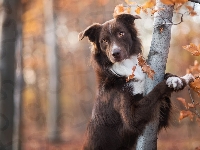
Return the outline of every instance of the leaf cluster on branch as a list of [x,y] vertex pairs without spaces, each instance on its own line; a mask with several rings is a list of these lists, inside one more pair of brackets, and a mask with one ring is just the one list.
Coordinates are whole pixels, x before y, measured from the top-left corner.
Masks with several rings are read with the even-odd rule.
[[191,94],[191,89],[198,94],[199,97],[200,95],[200,66],[197,60],[195,60],[194,63],[194,65],[189,67],[186,71],[187,73],[191,73],[195,78],[194,81],[189,84],[189,86],[188,91],[190,96],[191,102],[192,103],[187,103],[185,99],[180,97],[177,98],[178,102],[179,101],[184,105],[185,109],[180,111],[179,121],[180,121],[185,118],[189,117],[192,122],[196,117],[196,120],[199,126],[200,126],[200,113],[198,112],[198,108],[200,108],[200,102],[195,102]]

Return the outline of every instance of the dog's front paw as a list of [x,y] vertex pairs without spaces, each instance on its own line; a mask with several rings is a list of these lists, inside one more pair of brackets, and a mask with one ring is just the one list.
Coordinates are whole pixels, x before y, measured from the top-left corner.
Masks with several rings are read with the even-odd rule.
[[185,85],[184,84],[181,79],[182,78],[176,77],[169,77],[166,81],[167,86],[174,89],[176,91],[184,88]]
[[195,78],[194,77],[192,74],[187,74],[184,76],[180,78],[184,80],[185,80],[186,84],[190,84],[189,83],[194,81]]

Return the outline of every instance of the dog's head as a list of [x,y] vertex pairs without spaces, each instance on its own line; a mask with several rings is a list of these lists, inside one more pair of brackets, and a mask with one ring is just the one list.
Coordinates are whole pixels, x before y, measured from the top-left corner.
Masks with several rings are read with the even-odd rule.
[[139,39],[137,36],[137,32],[134,26],[134,20],[140,18],[139,16],[135,16],[128,14],[122,14],[117,16],[113,19],[108,21],[103,24],[100,24],[96,23],[88,27],[83,31],[79,34],[79,40],[81,40],[85,37],[89,37],[88,38],[93,44],[95,48],[95,53],[104,53],[112,63],[119,62],[130,57],[131,56],[135,54],[136,55],[141,52],[141,44]]

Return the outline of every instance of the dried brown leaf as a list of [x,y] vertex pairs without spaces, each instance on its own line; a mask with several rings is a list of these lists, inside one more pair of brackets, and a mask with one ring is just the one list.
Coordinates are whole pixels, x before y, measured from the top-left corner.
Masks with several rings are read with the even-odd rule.
[[147,76],[153,80],[154,74],[155,74],[154,70],[151,69],[149,65],[143,65],[142,68],[143,72],[147,74]]
[[188,51],[193,55],[195,56],[199,56],[200,54],[200,45],[198,46],[192,43],[190,43],[190,45],[183,46],[183,50],[184,49]]
[[177,100],[181,102],[185,107],[187,109],[188,109],[188,105],[185,99],[180,97],[178,97]]
[[199,97],[200,95],[200,79],[198,76],[197,79],[196,77],[194,81],[189,83],[190,88],[198,94]]
[[180,111],[179,121],[180,121],[185,118],[188,117],[189,117],[191,121],[193,121],[194,115],[191,111],[187,110],[184,110]]
[[197,13],[195,12],[193,7],[187,5],[186,7],[189,11],[190,15],[193,16],[197,15]]
[[146,61],[143,56],[139,53],[137,57],[139,66],[141,66],[142,69],[144,73],[146,73],[149,78],[153,79],[155,73],[154,70],[151,69],[149,65],[147,65]]
[[126,82],[127,82],[134,78],[135,77],[134,72],[136,68],[136,66],[133,66],[132,70],[132,74],[127,77]]

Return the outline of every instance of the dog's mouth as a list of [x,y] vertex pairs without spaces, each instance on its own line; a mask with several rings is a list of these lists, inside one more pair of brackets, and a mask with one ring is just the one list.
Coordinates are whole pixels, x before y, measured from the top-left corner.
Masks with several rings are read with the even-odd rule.
[[110,61],[113,63],[120,62],[128,58],[126,55],[125,55],[119,54],[121,55],[113,56],[113,54],[110,58]]

